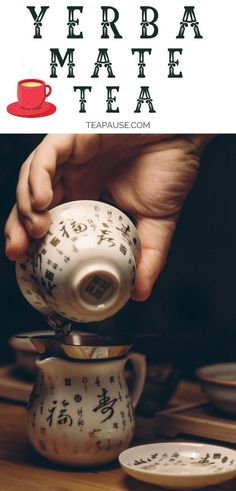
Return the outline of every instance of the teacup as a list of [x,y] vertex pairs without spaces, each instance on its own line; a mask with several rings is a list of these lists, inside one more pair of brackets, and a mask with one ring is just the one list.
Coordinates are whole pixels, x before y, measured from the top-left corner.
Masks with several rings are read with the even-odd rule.
[[21,107],[31,110],[36,109],[42,105],[47,97],[51,94],[52,90],[51,86],[44,83],[44,81],[37,79],[25,79],[18,82],[17,93],[18,101]]
[[33,241],[28,252],[16,265],[17,281],[24,296],[36,309],[49,316],[58,315],[76,322],[91,322],[103,320],[113,315],[123,307],[130,297],[135,280],[136,266],[140,257],[140,242],[135,227],[132,222],[124,213],[110,205],[101,202],[84,200],[66,203],[58,206],[50,211],[52,221],[49,230],[43,239]]

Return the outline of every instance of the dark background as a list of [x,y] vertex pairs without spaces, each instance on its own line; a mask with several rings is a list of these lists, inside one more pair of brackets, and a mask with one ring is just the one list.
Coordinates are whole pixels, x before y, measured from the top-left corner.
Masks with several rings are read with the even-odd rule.
[[[202,157],[198,179],[183,208],[165,269],[156,284],[150,299],[144,303],[131,302],[113,319],[97,326],[97,329],[129,332],[134,334],[151,333],[161,333],[158,337],[136,343],[136,349],[145,352],[149,360],[156,362],[171,361],[181,368],[185,374],[191,376],[197,366],[215,361],[236,360],[236,203],[236,135],[219,135],[209,144]],[[19,170],[22,163],[31,151],[42,139],[44,135],[0,135],[0,208],[1,236],[0,251],[0,296],[1,318],[0,364],[6,363],[14,357],[8,345],[8,338],[13,334],[25,331],[48,328],[41,315],[28,305],[19,291],[15,279],[14,265],[4,257],[3,225],[15,200],[15,189]]]

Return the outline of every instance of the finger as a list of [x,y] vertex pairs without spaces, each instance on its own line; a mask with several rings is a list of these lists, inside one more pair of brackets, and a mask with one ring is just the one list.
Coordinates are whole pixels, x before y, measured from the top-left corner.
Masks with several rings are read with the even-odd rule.
[[52,200],[50,204],[50,208],[54,208],[53,207],[58,205],[58,204],[62,203],[62,202],[64,198],[64,187],[60,181],[53,189],[53,196]]
[[[61,163],[68,155],[71,150],[72,140],[73,134],[65,137],[56,138],[58,150],[55,143],[55,135],[49,135],[43,141],[28,158],[23,165],[20,172],[19,179],[16,190],[17,205],[20,218],[26,227],[30,235],[35,238],[40,238],[46,233],[50,223],[50,217],[47,210],[53,199],[53,193],[51,181],[53,178],[57,182],[59,178],[55,174],[57,162]],[[58,204],[58,192],[53,200]]]
[[22,166],[20,170],[18,181],[16,188],[16,195],[18,210],[22,215],[28,215],[30,208],[31,210],[30,196],[28,183],[29,169],[31,162],[33,158],[33,152],[26,160]]
[[4,232],[5,238],[5,248],[6,256],[11,260],[16,260],[23,256],[29,247],[30,239],[29,235],[25,227],[21,222],[18,213],[16,205],[15,205],[12,210],[10,214],[6,223]]
[[138,264],[136,277],[136,281],[134,286],[134,290],[132,294],[132,299],[138,301],[144,301],[150,296],[154,283],[160,274],[165,264],[167,255],[176,225],[176,218],[162,220],[146,218],[141,218],[137,224],[137,229],[141,242],[142,251],[140,263]]
[[33,153],[26,161],[23,165],[20,174],[19,179],[16,190],[17,205],[18,215],[19,219],[23,222],[28,232],[32,237],[37,238],[41,238],[46,232],[49,226],[50,222],[50,217],[47,211],[43,212],[36,212],[32,209],[31,204],[29,187],[28,182],[29,169],[32,161]]
[[[78,172],[78,165],[85,163],[92,159],[96,154],[100,146],[100,135],[57,135],[47,135],[35,151],[29,170],[29,184],[31,199],[31,203],[33,210],[42,211],[49,207],[53,198],[53,193],[52,182],[58,182],[62,174],[62,170],[59,164],[65,164],[67,169],[71,166],[75,166],[75,172]],[[74,180],[70,180],[72,188]],[[73,200],[73,195],[69,197]]]
[[74,135],[48,135],[35,150],[29,169],[28,182],[30,193],[32,210],[33,209],[37,211],[42,211],[48,208],[51,204],[53,197],[52,181],[54,180],[58,182],[61,176],[62,170],[59,170],[59,176],[58,178],[58,166],[67,160],[72,152],[74,141]]
[[[30,237],[26,226],[22,223],[16,204],[10,214],[5,226],[5,232],[4,230],[5,240],[5,252],[8,259],[12,260],[16,260],[23,256],[26,252],[29,246],[30,242]],[[62,185],[58,184],[54,189],[54,198],[53,196],[52,206],[55,206],[62,201],[64,192]],[[45,234],[48,228],[48,220],[44,221],[43,229],[41,223],[40,228],[40,232],[38,226],[37,230],[37,236]],[[34,231],[32,228],[31,231],[34,235]]]
[[64,196],[61,178],[63,172],[61,164],[69,162],[76,164],[76,157],[81,162],[86,158],[94,154],[97,148],[100,140],[96,138],[92,139],[93,135],[76,135],[48,135],[30,156],[23,165],[20,174],[16,192],[19,218],[22,221],[30,235],[35,238],[40,238],[46,233],[50,224],[50,216],[47,209],[60,203]]
[[150,249],[143,249],[140,263],[137,268],[136,279],[134,289],[131,296],[132,299],[138,301],[145,301],[150,295],[154,284],[156,280],[161,272],[163,268],[163,258],[161,252]]

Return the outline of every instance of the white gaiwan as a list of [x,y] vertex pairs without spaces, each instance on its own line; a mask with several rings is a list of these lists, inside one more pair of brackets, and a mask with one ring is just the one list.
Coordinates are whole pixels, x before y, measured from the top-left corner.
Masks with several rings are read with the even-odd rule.
[[135,280],[136,266],[140,257],[140,242],[135,227],[129,218],[119,210],[110,205],[101,202],[91,201],[73,201],[56,207],[50,211],[51,219],[51,225],[46,235],[42,239],[33,241],[26,255],[16,263],[16,275],[19,286],[23,294],[32,306],[44,314],[49,316],[58,315],[76,322],[91,322],[103,320],[113,315],[123,307],[130,297]]

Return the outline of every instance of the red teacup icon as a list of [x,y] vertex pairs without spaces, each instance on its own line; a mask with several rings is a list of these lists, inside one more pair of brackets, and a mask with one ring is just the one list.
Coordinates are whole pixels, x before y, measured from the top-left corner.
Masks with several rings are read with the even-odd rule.
[[39,79],[25,79],[18,82],[17,87],[17,95],[18,101],[11,104],[7,107],[7,111],[11,114],[22,117],[38,117],[47,116],[54,113],[56,109],[55,105],[51,104],[50,102],[46,102],[46,98],[51,94],[52,90],[51,86],[47,84],[43,81]]
[[17,96],[20,106],[26,109],[36,109],[41,106],[47,97],[51,94],[52,90],[51,86],[44,83],[44,81],[36,79],[26,79],[18,82],[17,89]]

